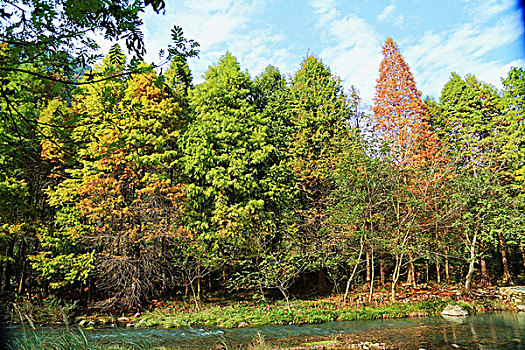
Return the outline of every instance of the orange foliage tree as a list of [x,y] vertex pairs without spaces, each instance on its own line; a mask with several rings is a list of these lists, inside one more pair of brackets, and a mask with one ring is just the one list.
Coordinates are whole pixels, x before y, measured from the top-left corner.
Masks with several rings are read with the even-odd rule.
[[397,45],[391,38],[387,38],[382,50],[384,58],[380,66],[380,76],[377,82],[373,108],[376,124],[376,130],[381,138],[389,142],[395,159],[403,168],[423,165],[430,160],[434,159],[439,149],[438,137],[433,131],[429,124],[429,115],[428,108],[421,99],[421,92],[417,90],[413,76],[402,56]]
[[422,239],[415,239],[414,234],[420,234],[418,238],[436,228],[437,217],[430,215],[430,211],[440,199],[439,189],[442,185],[443,173],[440,169],[441,159],[441,145],[429,122],[429,113],[428,108],[421,99],[421,92],[417,90],[413,76],[402,56],[397,44],[389,37],[383,47],[383,60],[380,66],[380,76],[377,82],[373,110],[375,121],[375,129],[379,139],[389,145],[390,149],[389,159],[396,165],[400,178],[395,181],[396,185],[388,202],[392,204],[392,234],[391,241],[395,264],[392,279],[392,299],[395,300],[395,288],[400,276],[404,258],[408,256],[410,269],[408,279],[415,286],[415,273],[413,252]]

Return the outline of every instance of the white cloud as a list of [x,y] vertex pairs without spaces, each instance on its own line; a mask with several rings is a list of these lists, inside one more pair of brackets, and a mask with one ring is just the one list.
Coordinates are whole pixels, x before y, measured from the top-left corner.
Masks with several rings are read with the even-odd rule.
[[390,5],[386,6],[376,17],[377,22],[389,22],[400,28],[403,28],[405,24],[405,17],[401,14],[396,14],[396,7],[393,1]]
[[[270,62],[280,68],[290,68],[289,59],[292,55],[283,44],[285,37],[273,31],[272,28],[259,21],[259,13],[263,12],[266,3],[260,0],[247,1],[237,0],[221,0],[217,1],[191,0],[178,5],[167,1],[167,5],[176,6],[175,10],[167,9],[168,13],[164,17],[149,13],[146,18],[146,22],[150,24],[145,30],[145,37],[148,44],[148,57],[154,60],[159,49],[167,46],[170,38],[167,32],[175,23],[183,28],[186,37],[194,39],[200,43],[200,59],[191,59],[189,63],[194,76],[195,83],[202,82],[201,74],[208,70],[208,66],[215,64],[220,56],[229,51],[238,59],[243,69],[247,69],[254,75],[262,71]],[[159,28],[163,28],[163,32],[158,32]]]
[[376,16],[377,21],[382,22],[389,18],[391,16],[392,16],[395,9],[395,6],[396,5],[392,4],[387,6]]
[[466,23],[454,30],[437,33],[430,31],[425,33],[418,43],[400,49],[406,54],[406,59],[420,85],[418,87],[426,94],[438,97],[443,86],[449,79],[451,72],[456,72],[463,76],[469,73],[475,74],[479,79],[493,84],[500,88],[500,78],[506,75],[511,65],[523,66],[524,60],[517,60],[509,63],[501,60],[485,58],[488,53],[496,51],[521,38],[524,33],[519,12],[514,12],[502,17],[498,20],[483,24],[471,21]]
[[326,38],[329,44],[321,51],[320,56],[332,69],[333,73],[340,76],[347,88],[353,85],[359,90],[363,99],[368,102],[374,97],[375,79],[378,75],[378,71],[381,58],[381,44],[378,34],[372,26],[362,18],[354,14],[343,15],[335,8],[333,3],[313,1],[312,5],[318,15],[318,20],[317,24],[325,33]]
[[469,14],[474,22],[484,22],[488,20],[494,16],[509,10],[514,6],[515,6],[518,1],[514,0],[485,0],[481,1],[477,0],[466,0],[465,12]]

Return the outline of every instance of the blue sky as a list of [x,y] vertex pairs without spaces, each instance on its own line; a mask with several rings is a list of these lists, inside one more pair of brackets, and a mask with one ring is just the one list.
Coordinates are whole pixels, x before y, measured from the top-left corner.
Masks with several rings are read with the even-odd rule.
[[263,0],[245,1],[223,0],[166,0],[166,13],[158,16],[149,9],[144,16],[144,29],[148,62],[158,61],[157,52],[169,43],[171,27],[176,24],[182,27],[187,37],[198,41],[201,45],[200,58],[191,60],[190,65],[195,83],[199,83],[208,66],[216,63],[218,58],[227,51],[237,57],[242,67],[255,77],[269,64],[277,66],[283,73],[292,74],[297,70],[302,60],[308,52],[321,58],[342,81],[345,87],[356,86],[364,100],[369,103],[373,97],[381,57],[381,48],[386,38],[390,36],[397,42],[415,78],[418,88],[423,94],[438,97],[443,86],[450,77],[451,72],[456,72],[463,76],[468,73],[475,74],[479,79],[500,87],[500,77],[505,76],[511,66],[525,67],[524,30],[521,0],[363,0],[359,1],[327,0]]

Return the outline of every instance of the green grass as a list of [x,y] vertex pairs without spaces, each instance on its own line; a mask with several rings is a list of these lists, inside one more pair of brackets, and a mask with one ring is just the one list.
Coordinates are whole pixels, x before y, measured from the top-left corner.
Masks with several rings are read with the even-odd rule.
[[442,310],[445,304],[441,301],[429,301],[405,303],[398,303],[381,307],[364,307],[356,308],[343,306],[338,303],[324,300],[321,302],[313,300],[306,301],[297,300],[290,303],[291,311],[287,309],[286,304],[280,301],[267,304],[255,304],[248,302],[243,302],[227,305],[205,304],[197,311],[193,309],[187,304],[176,303],[163,307],[158,307],[152,311],[146,312],[134,321],[137,327],[158,327],[169,328],[185,326],[209,326],[225,328],[235,328],[242,322],[247,322],[252,326],[267,325],[271,324],[276,325],[310,324],[334,321],[371,320],[385,318],[395,318],[413,316],[433,315]]
[[41,335],[37,330],[30,329],[30,330],[25,329],[23,335],[18,337],[14,342],[8,344],[8,349],[17,350],[40,350],[44,349],[57,350],[120,350],[143,350],[164,349],[162,348],[154,347],[148,342],[141,340],[135,342],[127,341],[123,339],[115,343],[107,344],[100,341],[94,341],[88,338],[81,328],[76,329],[70,329],[58,334],[54,334],[50,336]]
[[310,342],[306,343],[302,343],[301,345],[308,346],[327,345],[333,345],[339,343],[335,340],[323,340],[325,341]]

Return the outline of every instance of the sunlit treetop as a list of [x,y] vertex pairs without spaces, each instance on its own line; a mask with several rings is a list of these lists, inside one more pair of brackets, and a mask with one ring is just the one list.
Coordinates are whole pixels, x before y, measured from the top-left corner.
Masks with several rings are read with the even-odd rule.
[[428,108],[421,99],[421,92],[417,90],[413,76],[407,64],[401,55],[398,45],[389,37],[383,47],[383,59],[380,66],[380,75],[376,85],[376,95],[374,99],[373,111],[376,123],[376,130],[382,139],[389,142],[397,160],[401,165],[410,166],[420,164],[436,153],[438,145],[437,137],[429,125],[429,113]]

